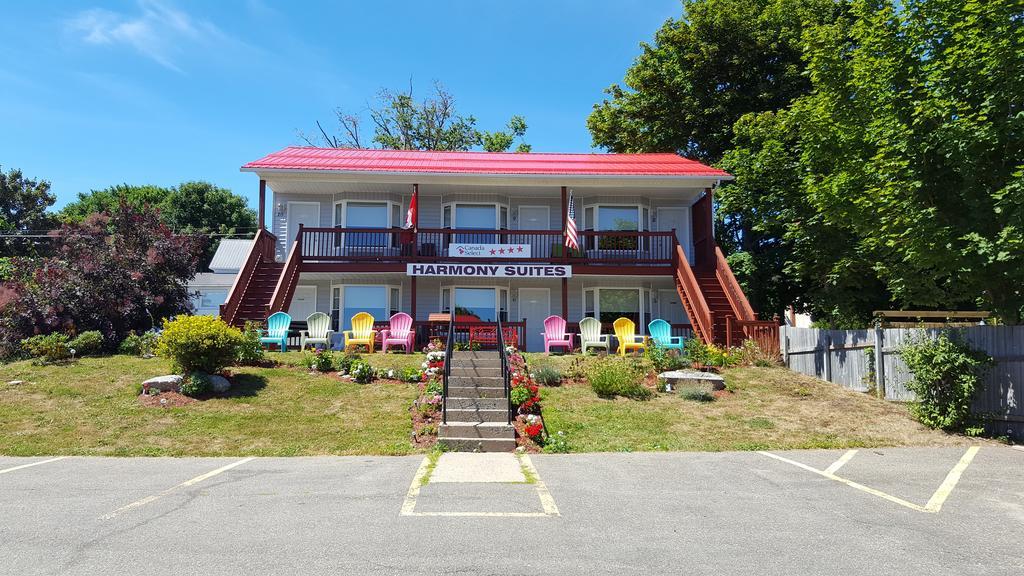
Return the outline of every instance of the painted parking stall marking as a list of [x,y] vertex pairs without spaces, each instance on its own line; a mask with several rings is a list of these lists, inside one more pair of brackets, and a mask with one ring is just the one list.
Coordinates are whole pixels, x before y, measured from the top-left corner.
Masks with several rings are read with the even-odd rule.
[[4,474],[32,467],[54,462],[62,460],[67,458],[67,456],[62,456],[53,458],[35,462],[33,462],[8,468],[0,470],[0,474]]
[[162,498],[180,489],[194,485],[251,461],[256,457],[249,457],[221,467],[181,483],[159,493],[141,499],[121,507],[110,513],[100,517],[100,520],[110,520],[127,511],[146,505]]
[[765,451],[761,451],[757,453],[811,472],[861,491],[916,511],[927,513],[938,513],[979,450],[979,447],[975,446],[967,449],[955,466],[948,473],[943,481],[924,506],[920,505],[834,474],[857,454],[856,450],[847,451],[827,468],[823,470]]

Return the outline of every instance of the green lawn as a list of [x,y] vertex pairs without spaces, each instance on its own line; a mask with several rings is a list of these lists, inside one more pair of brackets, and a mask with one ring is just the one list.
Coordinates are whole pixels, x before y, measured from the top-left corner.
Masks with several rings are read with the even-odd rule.
[[[236,386],[229,398],[212,399],[178,408],[146,408],[136,400],[141,380],[170,372],[165,360],[116,356],[103,358],[86,358],[69,365],[35,366],[26,361],[0,366],[0,455],[42,455],[46,454],[181,456],[365,454],[404,454],[415,452],[410,443],[411,421],[407,410],[417,393],[416,385],[378,382],[363,386],[328,375],[311,375],[297,368],[236,368]],[[10,380],[25,380],[24,384],[8,385]]]

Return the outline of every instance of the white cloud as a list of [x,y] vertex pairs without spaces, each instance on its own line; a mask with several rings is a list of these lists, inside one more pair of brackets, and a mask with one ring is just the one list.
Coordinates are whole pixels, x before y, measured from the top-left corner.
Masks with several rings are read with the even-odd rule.
[[156,0],[138,0],[139,13],[135,14],[122,13],[100,8],[86,10],[67,21],[67,28],[79,36],[83,42],[96,45],[123,45],[128,46],[165,67],[178,72],[183,72],[176,62],[190,45],[207,46],[231,42],[230,38],[209,21],[194,18],[169,4]]

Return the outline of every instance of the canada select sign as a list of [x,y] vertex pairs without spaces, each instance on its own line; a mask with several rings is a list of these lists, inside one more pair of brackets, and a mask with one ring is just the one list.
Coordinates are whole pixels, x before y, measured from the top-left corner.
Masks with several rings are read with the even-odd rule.
[[407,264],[407,276],[414,276],[479,277],[539,278],[548,278],[555,279],[572,277],[571,266],[561,265],[521,265],[517,264],[503,265],[477,264]]

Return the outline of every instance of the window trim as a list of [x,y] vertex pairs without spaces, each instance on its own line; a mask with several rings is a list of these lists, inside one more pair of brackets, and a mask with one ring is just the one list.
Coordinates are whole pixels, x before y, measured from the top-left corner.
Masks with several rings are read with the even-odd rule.
[[[510,316],[510,305],[509,286],[493,285],[442,284],[439,288],[438,292],[439,304],[439,312],[451,314],[454,308],[454,300],[457,289],[493,289],[495,292],[495,310],[499,317],[504,310],[506,320],[501,320],[505,323]],[[501,294],[503,290],[506,295],[505,302],[505,310],[501,309]],[[449,302],[444,302],[444,294],[446,290],[449,292]]]
[[[593,210],[593,228],[584,228],[585,230],[598,231],[615,231],[613,230],[604,230],[600,228],[600,211],[601,207],[618,207],[635,208],[637,212],[638,232],[650,231],[650,213],[649,206],[642,203],[617,203],[596,202],[587,204],[583,206],[585,216],[587,210]],[[647,221],[643,219],[644,210],[648,210],[648,216]],[[584,226],[586,225],[585,218],[584,219]]]
[[634,286],[603,286],[582,287],[582,294],[581,319],[587,317],[586,308],[587,291],[594,293],[594,304],[593,317],[600,321],[600,297],[599,292],[602,290],[635,290],[639,292],[639,309],[638,313],[641,319],[640,325],[637,328],[639,334],[646,334],[647,330],[647,325],[642,321],[646,314],[650,316],[654,320],[653,309],[653,305],[651,301],[653,289],[642,286],[638,287]]
[[[458,205],[479,206],[490,206],[494,207],[495,225],[495,230],[507,230],[509,225],[508,221],[509,209],[509,204],[500,202],[484,202],[462,201],[451,201],[442,203],[442,227],[458,231],[457,210]],[[449,227],[444,227],[443,216],[446,209],[450,210],[451,218],[451,222]],[[502,209],[504,209],[506,217],[505,228],[501,227],[501,219]]]
[[[329,315],[332,319],[332,327],[333,325],[333,313],[336,309],[339,313],[336,330],[341,331],[344,323],[341,314],[345,307],[345,292],[344,288],[349,286],[360,287],[383,287],[385,290],[385,297],[388,310],[388,317],[383,319],[375,319],[375,321],[388,321],[393,314],[399,312],[406,312],[403,308],[403,287],[401,283],[397,284],[379,283],[336,283],[332,282],[330,285],[330,298],[328,303],[329,311]],[[398,308],[392,312],[390,301],[392,290],[398,288]],[[339,288],[341,289],[338,296],[338,308],[334,309],[334,291]]]
[[[398,205],[398,213],[401,214],[401,204],[390,200],[371,200],[349,199],[342,199],[333,202],[333,209],[332,218],[334,223],[333,228],[347,228],[347,212],[348,204],[352,203],[361,204],[376,204],[385,206],[387,223],[383,228],[389,229],[397,227],[392,221],[395,211],[395,206]],[[343,248],[348,246],[344,238],[345,234],[339,234],[340,238],[335,241],[338,248]],[[387,243],[384,247],[388,248],[392,247],[393,240],[391,235],[387,235]],[[338,222],[339,216],[338,205],[343,206],[340,212],[341,222]],[[362,246],[352,246],[355,248]]]

